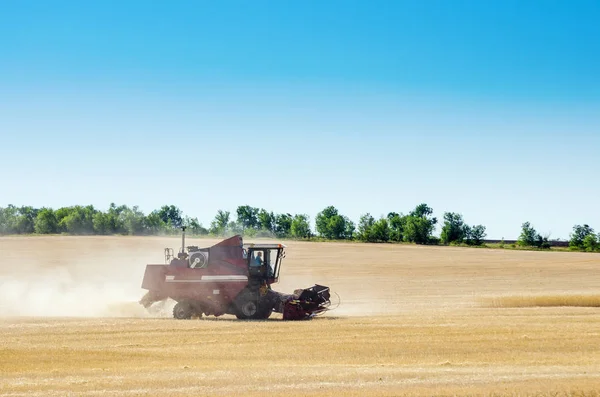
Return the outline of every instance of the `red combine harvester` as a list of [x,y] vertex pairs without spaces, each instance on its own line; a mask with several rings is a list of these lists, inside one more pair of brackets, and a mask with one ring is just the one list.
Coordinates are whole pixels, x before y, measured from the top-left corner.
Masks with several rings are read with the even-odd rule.
[[244,244],[241,236],[237,235],[208,248],[199,248],[195,246],[185,247],[185,229],[183,229],[181,249],[176,258],[171,248],[165,248],[165,264],[150,264],[146,266],[142,287],[148,291],[139,303],[148,309],[152,304],[170,298],[177,302],[172,312],[175,319],[189,319],[195,316],[233,314],[239,319],[267,319],[273,312],[282,313],[284,320],[299,320],[311,318],[328,310],[331,303],[329,287],[316,284],[310,288],[295,290],[293,294],[284,294],[271,290],[271,284],[278,282],[282,260],[285,256],[285,244]]

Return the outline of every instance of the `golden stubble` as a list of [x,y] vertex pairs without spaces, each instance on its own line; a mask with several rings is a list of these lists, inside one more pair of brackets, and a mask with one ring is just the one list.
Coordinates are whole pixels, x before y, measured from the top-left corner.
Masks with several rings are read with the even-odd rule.
[[490,307],[506,308],[517,307],[591,307],[600,308],[600,295],[540,295],[538,296],[506,296],[483,299],[481,299],[482,305]]
[[[596,396],[600,394],[600,312],[595,307],[511,307],[532,305],[498,304],[486,307],[490,300],[529,297],[588,297],[600,290],[598,272],[600,257],[592,254],[526,252],[452,248],[357,244],[290,243],[282,274],[282,283],[273,287],[283,292],[317,283],[328,285],[341,296],[341,307],[320,318],[302,322],[283,322],[278,314],[266,321],[246,322],[227,316],[186,321],[154,317],[141,312],[133,300],[103,299],[101,292],[121,288],[139,298],[144,292],[139,287],[145,262],[162,262],[162,246],[178,247],[179,239],[110,237],[68,238],[39,237],[35,238],[1,238],[0,281],[27,284],[32,273],[48,277],[47,295],[64,305],[56,316],[45,317],[31,307],[5,312],[0,321],[0,395],[21,396],[153,395],[157,396],[254,395],[394,396],[399,395],[503,395]],[[53,268],[72,277],[60,285],[52,276]],[[61,294],[71,294],[82,302],[61,299]],[[77,314],[86,303],[96,310]],[[26,295],[21,298],[28,306],[37,302]],[[94,285],[99,289],[77,289],[83,283]],[[11,306],[19,306],[18,297],[10,295]],[[189,244],[207,245],[213,242],[198,240]],[[36,294],[25,287],[25,294]],[[110,289],[102,283],[114,283]]]

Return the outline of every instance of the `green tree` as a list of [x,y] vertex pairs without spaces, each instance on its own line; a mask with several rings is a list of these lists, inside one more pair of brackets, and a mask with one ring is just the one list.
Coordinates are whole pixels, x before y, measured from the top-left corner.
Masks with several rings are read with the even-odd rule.
[[292,237],[297,238],[306,238],[310,237],[311,233],[308,215],[304,214],[298,214],[293,217],[291,224],[290,230]]
[[58,229],[58,223],[54,212],[51,208],[47,208],[43,207],[45,208],[40,209],[34,222],[35,233],[42,234],[52,234],[57,233]]
[[277,237],[282,238],[289,237],[291,233],[291,226],[293,219],[292,214],[286,213],[288,214],[279,214],[275,216],[275,233]]
[[582,246],[584,250],[590,252],[594,252],[599,250],[600,248],[600,243],[599,239],[600,235],[598,238],[595,234],[589,234],[584,238]]
[[182,214],[181,210],[177,207],[173,205],[163,205],[158,212],[161,219],[165,224],[170,226],[175,229],[180,229],[183,225],[183,221]]
[[[55,214],[57,222],[57,228],[59,233],[67,232],[66,224],[65,219],[70,213],[72,208],[70,207],[61,207],[56,210],[55,209]],[[92,226],[93,224],[93,219],[92,221]]]
[[34,224],[36,216],[37,216],[38,210],[30,206],[22,206],[16,210],[16,214],[13,225],[13,232],[19,234],[32,234],[34,231]]
[[335,215],[329,219],[327,227],[329,234],[328,238],[340,240],[341,239],[351,239],[355,231],[355,227],[348,217],[340,215]]
[[124,227],[125,231],[128,235],[140,235],[145,234],[146,229],[145,226],[146,217],[142,211],[140,211],[138,206],[134,206],[131,208],[126,208],[120,215],[120,219]]
[[333,206],[328,206],[320,212],[317,215],[315,219],[316,231],[322,236],[329,239],[333,238],[333,235],[330,229],[330,222],[333,217],[338,215],[338,210]]
[[167,230],[167,226],[159,213],[159,210],[154,210],[145,217],[144,223],[148,234],[155,235],[166,233],[167,231],[171,232],[171,230]]
[[431,216],[433,213],[433,209],[426,204],[423,203],[416,206],[405,219],[404,226],[404,241],[411,242],[418,244],[426,244],[430,242],[435,226],[437,223],[437,218]]
[[339,215],[333,215],[329,220],[327,227],[328,232],[329,236],[328,238],[335,239],[341,239],[345,238],[346,224],[344,217]]
[[240,206],[236,210],[237,216],[237,222],[241,225],[244,230],[250,228],[256,229],[259,225],[258,217],[259,209],[248,205]]
[[521,233],[516,243],[521,246],[534,246],[536,242],[536,238],[538,235],[537,231],[531,226],[530,222],[523,222],[521,229]]
[[216,215],[213,221],[211,222],[210,233],[216,235],[221,236],[226,233],[227,227],[230,221],[230,212],[228,211],[218,210]]
[[269,212],[264,209],[261,209],[258,214],[258,220],[260,228],[264,231],[273,232],[275,228],[275,217],[273,213],[274,212]]
[[94,233],[102,235],[117,234],[126,234],[121,215],[128,207],[124,205],[118,206],[114,203],[111,203],[107,212],[97,211],[94,214],[92,218],[92,222]]
[[594,229],[585,223],[584,225],[575,225],[571,234],[570,235],[569,246],[578,249],[585,249],[584,242],[587,236],[594,234]]
[[10,204],[5,208],[0,208],[0,234],[11,234],[15,233],[16,226],[16,219],[18,215],[18,209],[14,205]]
[[394,212],[390,212],[387,217],[389,222],[390,234],[390,240],[398,242],[403,241],[404,237],[404,230],[406,222],[406,216]]
[[338,210],[332,206],[325,207],[325,209],[318,213],[315,220],[317,232],[323,237],[330,239],[347,239],[352,238],[355,230],[355,226],[348,217],[339,214]]
[[354,238],[355,230],[356,232],[356,227],[354,223],[347,216],[343,216],[344,221],[345,225],[344,234],[343,238],[348,239],[350,240]]
[[0,234],[32,234],[35,230],[35,219],[39,210],[29,206],[23,206],[18,208],[10,203],[6,208],[0,208]]
[[482,225],[476,225],[472,227],[464,224],[463,229],[465,238],[467,244],[475,246],[479,246],[483,244],[483,239],[487,236],[486,231],[486,227]]
[[[412,216],[424,218],[428,218],[429,216],[433,214],[433,209],[426,204],[422,203],[418,205],[415,208],[409,215]],[[437,221],[436,218],[431,218],[434,224],[438,222]]]
[[524,247],[534,247],[547,249],[551,247],[547,236],[541,236],[533,227],[530,222],[526,222],[522,224],[522,228],[521,233],[517,241],[517,245]]
[[90,205],[84,207],[78,205],[73,207],[61,208],[56,212],[59,230],[64,231],[70,234],[80,235],[85,234],[93,234],[94,230],[93,219],[94,215],[97,211]]
[[375,222],[372,226],[370,234],[372,241],[377,242],[389,242],[390,230],[388,220],[387,218],[381,218]]
[[358,225],[358,229],[357,238],[361,241],[366,242],[370,242],[374,241],[372,234],[372,229],[375,223],[375,219],[370,213],[366,213],[360,217]]
[[95,234],[104,235],[115,233],[112,226],[111,221],[109,214],[99,211],[95,213],[92,219],[93,229]]
[[409,215],[406,219],[405,229],[405,233],[404,237],[405,241],[412,242],[418,244],[427,244],[430,240],[435,226],[430,219]]
[[202,226],[202,225],[198,220],[197,218],[191,218],[188,216],[186,216],[183,223],[186,228],[189,232],[190,234],[195,235],[206,235],[208,234],[208,230]]
[[442,244],[449,244],[455,242],[460,243],[464,240],[465,236],[465,225],[461,214],[449,212],[444,212],[444,223],[442,227],[441,236],[440,236]]
[[551,245],[549,241],[549,237],[547,236],[542,236],[538,234],[536,237],[536,242],[535,247],[545,249],[550,249],[551,247]]
[[107,231],[108,233],[113,234],[125,233],[125,229],[121,219],[122,219],[121,215],[128,207],[124,205],[117,206],[115,203],[111,203],[107,212],[106,213],[106,217],[109,225]]

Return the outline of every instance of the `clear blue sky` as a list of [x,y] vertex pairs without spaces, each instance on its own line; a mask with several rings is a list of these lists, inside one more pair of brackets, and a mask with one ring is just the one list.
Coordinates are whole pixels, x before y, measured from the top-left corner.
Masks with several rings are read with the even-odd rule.
[[377,217],[392,211],[408,213],[419,202],[428,202],[440,219],[445,211],[461,212],[469,224],[486,224],[489,238],[516,238],[524,221],[554,238],[567,238],[574,224],[588,223],[600,231],[600,2],[596,1],[263,1],[14,1],[0,3],[0,205],[63,206],[88,203],[105,210],[111,202],[138,206],[146,213],[164,204],[174,204],[207,225],[219,208],[234,212],[238,205],[248,204],[279,212],[306,213],[313,218],[324,206],[333,205],[356,222],[365,211]]

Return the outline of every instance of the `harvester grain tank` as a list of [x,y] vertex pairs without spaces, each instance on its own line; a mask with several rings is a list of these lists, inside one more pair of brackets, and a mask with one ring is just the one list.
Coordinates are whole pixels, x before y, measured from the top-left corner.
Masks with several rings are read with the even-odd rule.
[[291,295],[274,291],[270,286],[279,281],[279,275],[286,248],[284,244],[244,244],[242,236],[238,235],[226,239],[210,247],[185,246],[185,229],[182,231],[182,246],[179,253],[175,257],[172,248],[165,248],[165,264],[147,264],[141,287],[148,290],[139,303],[148,308],[155,302],[163,301],[169,298],[176,301],[173,311],[173,317],[177,319],[189,319],[195,316],[233,314],[239,319],[268,319],[273,312],[282,313],[284,320],[298,320],[311,318],[330,309],[331,304],[329,287],[316,284],[309,288],[295,290]]

